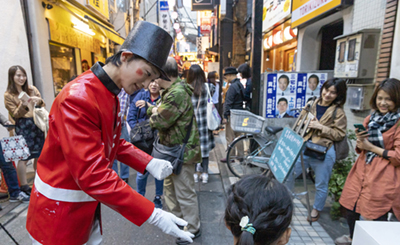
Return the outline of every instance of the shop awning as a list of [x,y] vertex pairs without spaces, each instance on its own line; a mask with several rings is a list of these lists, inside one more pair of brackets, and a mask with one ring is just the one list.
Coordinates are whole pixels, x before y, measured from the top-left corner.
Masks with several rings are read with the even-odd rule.
[[88,20],[89,28],[101,33],[108,38],[114,42],[118,44],[122,45],[125,39],[121,37],[118,33],[111,29],[98,22],[92,18],[86,15],[84,17]]
[[219,45],[217,45],[219,44],[215,45],[212,47],[208,49],[208,51],[210,54],[217,55],[219,54]]

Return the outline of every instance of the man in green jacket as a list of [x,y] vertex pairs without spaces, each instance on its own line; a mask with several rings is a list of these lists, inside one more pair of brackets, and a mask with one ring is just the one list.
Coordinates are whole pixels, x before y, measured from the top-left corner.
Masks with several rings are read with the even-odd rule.
[[[180,175],[172,175],[164,179],[165,202],[170,211],[177,216],[183,218],[189,223],[185,229],[194,234],[196,238],[200,236],[200,227],[199,210],[193,175],[195,170],[194,164],[201,161],[200,141],[197,124],[194,115],[194,111],[191,100],[193,89],[190,85],[182,81],[178,77],[178,69],[177,64],[174,58],[169,57],[163,69],[171,81],[167,81],[162,79],[157,79],[160,88],[164,89],[161,95],[161,102],[156,106],[149,107],[147,112],[150,117],[150,125],[159,131],[160,143],[170,147],[178,144],[182,144],[188,130],[190,123],[193,117],[192,126],[188,142],[185,149],[184,156],[184,162]],[[190,244],[178,238],[176,244]]]

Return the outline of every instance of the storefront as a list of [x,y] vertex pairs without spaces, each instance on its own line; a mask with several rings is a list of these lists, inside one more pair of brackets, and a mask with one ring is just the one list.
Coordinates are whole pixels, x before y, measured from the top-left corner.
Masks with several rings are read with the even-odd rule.
[[298,28],[298,48],[296,66],[296,71],[323,70],[333,70],[335,65],[336,42],[334,38],[343,34],[346,28],[351,30],[352,20],[352,8],[346,8],[353,4],[353,0],[327,0],[323,1],[311,0],[306,1],[302,0],[292,0],[291,28]]
[[296,67],[297,39],[297,29],[292,29],[290,16],[291,8],[291,0],[282,1],[264,0],[263,17],[263,49],[262,70],[263,72],[284,71],[288,72],[295,71]]
[[[115,46],[123,43],[124,39],[117,34],[113,29],[101,20],[108,19],[108,7],[96,10],[95,6],[88,5],[87,11],[83,9],[66,2],[62,2],[43,12],[48,25],[49,35],[49,44],[51,64],[51,71],[53,79],[54,95],[55,97],[67,83],[83,72],[87,70],[98,61],[105,63],[106,58],[114,54]],[[108,6],[108,1],[101,1],[101,7]]]

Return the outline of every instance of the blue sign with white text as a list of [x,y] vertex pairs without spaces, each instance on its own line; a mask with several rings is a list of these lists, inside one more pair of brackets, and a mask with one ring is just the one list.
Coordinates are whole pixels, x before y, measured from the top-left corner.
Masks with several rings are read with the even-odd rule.
[[168,1],[161,1],[159,2],[160,4],[160,10],[169,10]]

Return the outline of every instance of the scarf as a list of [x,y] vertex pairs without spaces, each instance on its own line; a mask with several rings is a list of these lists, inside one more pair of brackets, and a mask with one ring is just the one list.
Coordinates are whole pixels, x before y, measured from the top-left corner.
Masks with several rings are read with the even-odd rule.
[[[400,116],[400,111],[396,112],[389,112],[385,114],[384,115],[379,112],[376,111],[371,114],[370,120],[368,124],[368,131],[369,135],[368,139],[372,144],[376,146],[384,149],[384,143],[382,133],[383,133],[390,129],[399,120]],[[368,150],[366,157],[366,164],[367,164],[371,163],[373,159],[377,154],[373,152],[369,151]]]

